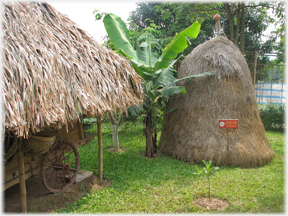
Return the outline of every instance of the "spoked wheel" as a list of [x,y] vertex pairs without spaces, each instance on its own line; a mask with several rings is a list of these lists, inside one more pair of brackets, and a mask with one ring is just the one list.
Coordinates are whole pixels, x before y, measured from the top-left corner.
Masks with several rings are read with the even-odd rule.
[[64,189],[69,187],[73,184],[76,179],[79,167],[79,156],[77,151],[75,147],[72,143],[64,141],[65,142],[59,142],[54,148],[50,149],[46,156],[44,157],[42,170],[43,180],[45,185],[50,192],[56,193]]

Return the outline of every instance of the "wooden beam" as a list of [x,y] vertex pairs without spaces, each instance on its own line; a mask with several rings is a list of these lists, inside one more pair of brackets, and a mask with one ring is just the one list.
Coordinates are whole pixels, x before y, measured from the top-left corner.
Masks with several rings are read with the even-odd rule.
[[81,114],[80,121],[78,123],[79,131],[80,135],[80,139],[84,139],[85,137],[84,128],[83,127],[82,120],[82,116]]
[[93,134],[87,136],[83,139],[82,139],[73,140],[75,141],[71,143],[77,148],[80,146],[86,145],[91,141],[95,139],[93,138],[95,138]]
[[23,143],[22,142],[22,138],[20,138],[18,142],[19,142],[19,146],[20,146],[17,151],[18,155],[18,159],[19,173],[20,189],[21,203],[21,212],[26,213],[27,213],[27,209],[26,194],[25,176],[24,163],[23,155],[24,147]]
[[[34,169],[42,164],[42,160],[34,161],[30,160],[32,161],[25,162],[24,160],[25,179],[27,179],[27,174],[26,174],[28,171],[33,173],[34,176]],[[19,168],[18,166],[14,168],[5,172],[5,183],[12,180],[12,179],[16,179],[19,180]],[[18,156],[17,158],[17,163],[18,161]],[[32,167],[32,171],[31,169]]]
[[102,140],[101,123],[101,117],[99,114],[97,117],[97,123],[98,139],[98,149],[99,165],[99,169],[98,173],[99,177],[99,180],[102,181],[102,177],[103,163],[103,151]]
[[[20,182],[19,177],[18,175],[18,177],[11,180],[7,182],[6,181],[2,188],[2,191],[4,191],[9,188]],[[40,171],[40,166],[33,168],[33,174],[34,176],[39,174],[41,170]],[[32,178],[32,174],[30,170],[26,172],[25,173],[25,178],[26,180],[30,178],[31,176]]]
[[58,128],[57,133],[58,142],[63,140],[62,133],[60,132],[62,132],[60,128],[59,130]]

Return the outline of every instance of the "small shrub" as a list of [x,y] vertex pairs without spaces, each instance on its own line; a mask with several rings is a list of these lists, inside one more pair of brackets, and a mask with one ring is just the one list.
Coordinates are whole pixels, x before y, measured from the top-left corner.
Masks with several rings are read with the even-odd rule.
[[282,131],[284,130],[285,116],[285,107],[283,103],[283,105],[271,104],[258,104],[258,109],[259,109],[262,122],[264,124],[265,130],[272,131]]

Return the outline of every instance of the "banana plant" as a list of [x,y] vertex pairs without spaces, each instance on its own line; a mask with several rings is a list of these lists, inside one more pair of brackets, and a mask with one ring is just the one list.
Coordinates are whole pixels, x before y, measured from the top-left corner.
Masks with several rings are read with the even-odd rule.
[[[186,92],[185,87],[175,85],[178,81],[186,79],[194,79],[197,77],[214,74],[214,72],[208,72],[179,79],[175,78],[175,73],[173,66],[181,56],[177,56],[187,48],[190,42],[187,38],[196,38],[199,32],[201,26],[197,21],[189,27],[178,34],[176,34],[174,38],[162,51],[161,56],[156,50],[160,46],[156,39],[151,34],[145,33],[138,38],[139,47],[135,50],[130,40],[129,32],[125,24],[121,18],[111,13],[101,14],[104,15],[103,22],[110,40],[116,49],[115,52],[124,56],[129,59],[135,71],[141,76],[145,97],[143,107],[146,112],[145,122],[146,126],[144,133],[146,137],[146,151],[145,155],[152,158],[156,150],[156,145],[157,137],[156,126],[153,119],[153,111],[156,105],[161,105],[162,101],[167,101],[170,96],[182,92],[184,95]],[[135,107],[130,108],[131,113],[137,113],[137,108]]]

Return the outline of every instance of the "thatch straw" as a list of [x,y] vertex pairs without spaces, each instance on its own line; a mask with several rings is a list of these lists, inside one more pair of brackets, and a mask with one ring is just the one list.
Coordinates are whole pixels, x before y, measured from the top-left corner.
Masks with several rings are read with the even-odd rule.
[[[179,70],[179,79],[188,75],[193,75],[208,71],[215,71],[215,76],[205,77],[194,80],[189,84],[189,81],[183,81],[177,85],[184,85],[187,91],[185,95],[179,94],[170,98],[168,103],[167,110],[178,107],[178,109],[170,113],[164,114],[163,124],[168,126],[162,131],[160,143],[160,149],[167,154],[182,160],[198,163],[211,160],[217,165],[230,165],[246,167],[250,167],[261,166],[272,160],[274,153],[268,142],[258,109],[249,69],[245,59],[236,45],[224,37],[220,36],[196,47],[183,61]],[[239,119],[239,129],[219,129],[219,119]]]
[[3,110],[5,114],[4,120],[5,128],[14,132],[18,136],[27,137],[29,129],[33,132],[40,131],[43,126],[56,124],[58,128],[78,118],[80,112],[89,116],[100,115],[106,112],[112,112],[118,110],[122,111],[133,105],[139,105],[143,99],[143,92],[140,79],[127,60],[119,56],[112,51],[99,44],[90,36],[66,16],[61,14],[47,3],[31,2],[15,2],[2,4],[3,32],[4,37],[2,54],[3,58],[3,77],[4,81],[2,94],[4,106]]

